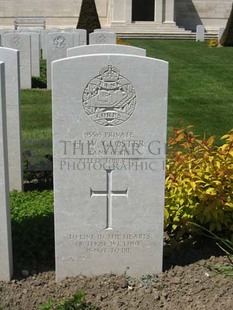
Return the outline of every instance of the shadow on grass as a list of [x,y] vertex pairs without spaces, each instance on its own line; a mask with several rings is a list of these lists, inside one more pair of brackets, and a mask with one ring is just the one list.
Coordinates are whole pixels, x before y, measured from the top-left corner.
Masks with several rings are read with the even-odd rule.
[[54,218],[53,214],[45,216],[43,215],[35,217],[32,219],[25,219],[20,222],[12,221],[12,240],[13,244],[14,266],[14,278],[21,278],[24,276],[36,274],[45,271],[54,270],[55,258],[54,251]]
[[24,192],[12,191],[10,194],[11,218],[12,239],[14,270],[14,278],[22,278],[23,276],[27,276],[50,270],[54,270],[55,253],[54,240],[54,222],[53,199],[53,192],[48,190],[42,192],[36,191]]

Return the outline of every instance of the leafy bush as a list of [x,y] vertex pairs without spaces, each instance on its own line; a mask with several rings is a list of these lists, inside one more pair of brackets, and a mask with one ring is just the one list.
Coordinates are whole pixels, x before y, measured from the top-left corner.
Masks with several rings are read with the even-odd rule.
[[132,45],[127,41],[120,39],[122,38],[117,37],[116,42],[117,44],[122,45]]
[[200,140],[195,136],[190,127],[186,129],[180,129],[174,130],[174,134],[169,140],[167,164],[166,189],[165,222],[165,228],[170,235],[174,235],[178,239],[185,235],[184,234],[189,233],[193,226],[188,225],[189,221],[193,221],[204,226],[211,231],[216,231],[225,233],[232,235],[233,229],[233,129],[221,139],[225,141],[220,147],[214,146],[214,137],[210,137],[208,140],[204,139]]
[[213,38],[208,41],[208,46],[211,47],[216,47],[220,44],[219,43],[217,38]]
[[38,191],[26,192],[22,192],[12,191],[10,195],[11,217],[12,221],[12,234],[14,258],[15,264],[17,261],[17,267],[27,267],[36,268],[38,264],[53,264],[54,258],[54,227],[53,204],[53,192],[49,191],[37,192]]
[[27,150],[23,152],[23,160],[24,174],[24,178],[27,183],[24,184],[24,188],[30,187],[28,186],[34,184],[37,186],[37,189],[43,188],[44,189],[51,189],[53,185],[53,172],[52,168],[53,156],[50,154],[45,154],[44,156],[40,157],[39,162],[38,160],[34,162],[33,161],[33,156],[31,150]]

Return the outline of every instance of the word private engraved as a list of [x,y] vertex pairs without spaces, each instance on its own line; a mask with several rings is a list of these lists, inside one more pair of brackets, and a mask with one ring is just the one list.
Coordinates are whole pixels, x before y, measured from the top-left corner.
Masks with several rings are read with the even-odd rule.
[[103,68],[98,75],[89,82],[84,90],[83,95],[83,106],[86,113],[91,119],[91,120],[100,125],[105,126],[116,126],[121,124],[125,122],[130,118],[134,111],[136,106],[136,93],[134,88],[130,81],[121,75],[119,70],[111,65],[108,65],[108,67]]

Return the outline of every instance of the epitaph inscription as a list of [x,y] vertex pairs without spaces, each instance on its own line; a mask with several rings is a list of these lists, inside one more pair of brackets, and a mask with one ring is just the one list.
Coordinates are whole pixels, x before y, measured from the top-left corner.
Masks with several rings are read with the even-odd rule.
[[[83,252],[87,254],[116,254],[120,255],[135,254],[138,248],[143,248],[146,244],[151,238],[150,234],[140,233],[136,234],[132,233],[128,233],[124,234],[120,233],[114,233],[114,231],[110,231],[106,234],[69,234],[67,240],[78,248]],[[71,259],[75,260],[74,256],[69,258],[64,256],[63,259]]]
[[119,125],[125,122],[130,118],[134,111],[136,106],[136,94],[135,90],[133,86],[128,79],[120,75],[120,71],[116,68],[110,65],[104,68],[100,71],[99,75],[94,78],[89,82],[84,91],[83,96],[83,106],[86,113],[91,119],[93,121],[98,124],[106,127]]

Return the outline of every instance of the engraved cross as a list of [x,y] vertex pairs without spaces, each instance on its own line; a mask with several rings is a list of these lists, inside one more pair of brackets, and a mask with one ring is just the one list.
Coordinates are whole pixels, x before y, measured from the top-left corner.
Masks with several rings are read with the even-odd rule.
[[95,196],[100,197],[106,197],[106,212],[107,216],[106,223],[106,230],[112,230],[112,197],[115,196],[121,196],[128,197],[128,190],[129,189],[116,191],[112,189],[112,178],[113,170],[106,170],[107,178],[107,189],[104,191],[96,190],[92,190],[90,187],[90,196],[93,197]]

